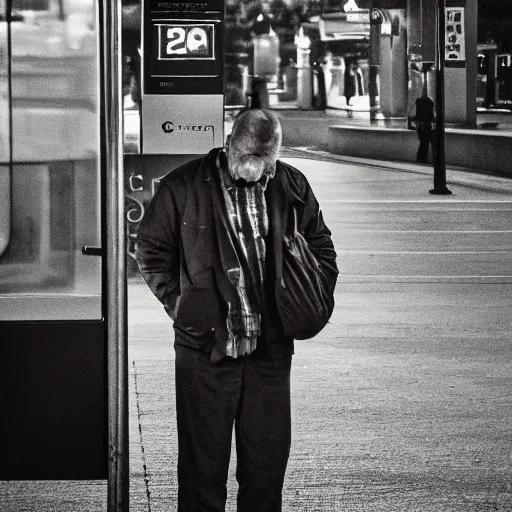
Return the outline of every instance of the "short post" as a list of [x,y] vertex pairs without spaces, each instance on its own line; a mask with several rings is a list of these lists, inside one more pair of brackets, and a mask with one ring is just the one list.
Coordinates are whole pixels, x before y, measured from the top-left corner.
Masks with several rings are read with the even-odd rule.
[[434,188],[428,192],[432,194],[448,195],[453,193],[446,186],[445,140],[444,94],[444,76],[445,44],[445,25],[446,21],[445,0],[437,0],[437,39],[436,98],[436,122],[435,137],[434,166]]
[[306,34],[305,36],[303,27],[300,27],[298,34],[295,37],[295,43],[297,50],[297,106],[300,108],[311,108],[313,100],[312,95],[313,86],[312,81],[312,71],[310,67],[310,48],[311,44],[310,39]]
[[324,70],[322,64],[318,59],[314,64],[313,69],[315,79],[317,87],[317,95],[315,98],[315,108],[318,110],[325,110],[327,105],[327,101],[326,97],[327,93],[326,88]]
[[268,109],[270,104],[269,101],[269,95],[267,85],[265,78],[257,76],[253,76],[252,78],[250,98],[250,103],[249,107],[253,109]]

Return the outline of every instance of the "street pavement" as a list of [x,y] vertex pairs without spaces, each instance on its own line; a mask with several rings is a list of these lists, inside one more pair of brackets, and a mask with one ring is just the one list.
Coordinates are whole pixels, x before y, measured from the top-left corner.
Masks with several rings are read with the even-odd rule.
[[[336,305],[330,324],[315,339],[297,342],[292,371],[292,447],[283,496],[285,512],[466,512],[512,512],[512,180],[448,168],[449,197],[428,194],[433,184],[431,166],[371,161],[336,156],[304,148],[283,150],[283,158],[306,173],[333,234],[340,272],[336,292]],[[170,320],[139,277],[129,280],[130,511],[155,512],[176,510],[176,457],[173,336]],[[100,482],[60,483],[13,482],[0,484],[0,511],[106,511],[106,485]],[[236,499],[235,460],[232,456],[228,487],[227,512],[234,512]]]

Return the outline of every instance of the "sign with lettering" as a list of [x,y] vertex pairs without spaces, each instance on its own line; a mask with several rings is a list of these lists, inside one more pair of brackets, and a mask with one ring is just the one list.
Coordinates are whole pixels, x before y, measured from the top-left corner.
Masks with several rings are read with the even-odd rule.
[[211,60],[215,59],[214,48],[214,24],[159,24],[156,25],[158,32],[159,47],[158,60],[194,59]]
[[347,22],[352,23],[369,23],[370,21],[369,9],[361,9],[361,10],[355,11],[347,12],[346,19]]
[[162,12],[166,13],[173,12],[179,12],[183,13],[190,12],[205,12],[209,10],[219,11],[223,9],[223,0],[146,0],[152,13]]
[[214,147],[221,147],[224,143],[224,122],[223,107],[224,99],[222,95],[145,95],[143,99],[142,118],[143,130],[142,153],[147,154],[204,154]]
[[141,154],[178,154],[199,155],[224,144],[224,19],[225,15],[224,0],[142,0],[142,39],[143,43],[141,113]]
[[319,22],[319,33],[321,41],[346,40],[363,40],[369,38],[370,28],[370,20],[369,11],[365,10],[361,15],[358,13],[326,13],[321,16]]

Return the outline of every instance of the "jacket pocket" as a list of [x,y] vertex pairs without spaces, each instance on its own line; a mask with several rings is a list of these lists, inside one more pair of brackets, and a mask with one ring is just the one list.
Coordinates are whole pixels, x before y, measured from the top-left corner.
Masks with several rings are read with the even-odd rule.
[[220,300],[215,286],[213,268],[208,268],[202,270],[191,276],[192,285],[183,287],[177,304],[175,321],[178,326],[188,332],[199,335],[212,331],[221,320],[222,316]]

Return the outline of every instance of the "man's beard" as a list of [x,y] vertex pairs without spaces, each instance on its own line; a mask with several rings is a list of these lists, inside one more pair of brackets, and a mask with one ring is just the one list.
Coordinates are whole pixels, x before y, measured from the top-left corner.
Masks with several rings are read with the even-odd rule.
[[231,174],[234,179],[243,179],[248,182],[254,182],[259,180],[262,176],[265,171],[266,167],[265,162],[243,162],[237,161],[230,164],[229,169]]
[[256,160],[253,158],[230,158],[228,154],[228,161],[229,171],[233,179],[242,179],[249,183],[258,181],[264,174],[270,174],[273,169],[273,164],[267,160]]

